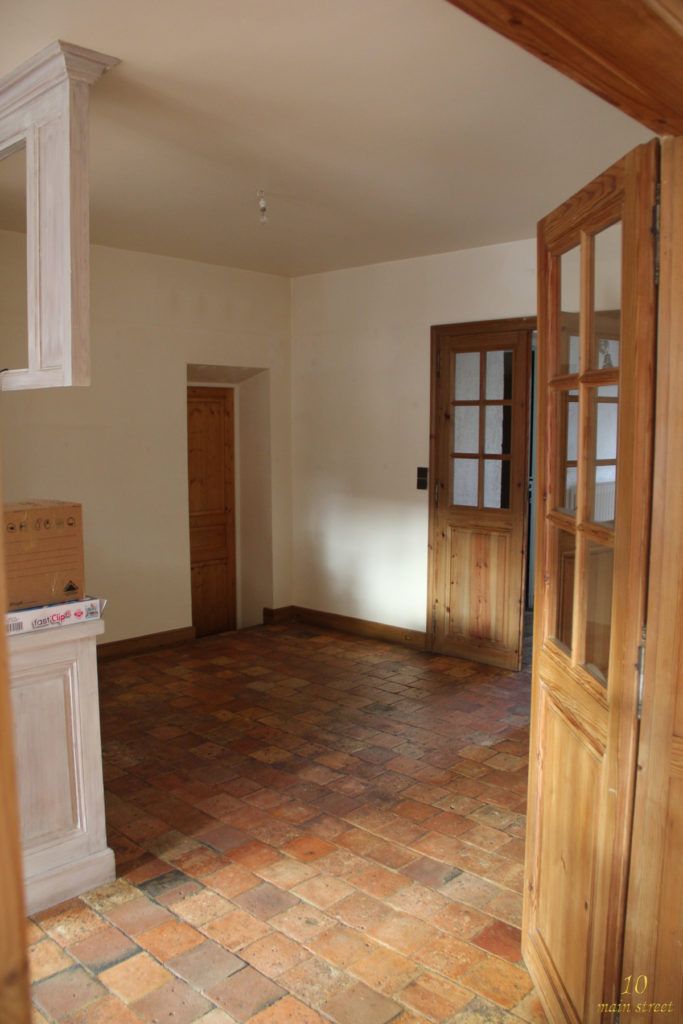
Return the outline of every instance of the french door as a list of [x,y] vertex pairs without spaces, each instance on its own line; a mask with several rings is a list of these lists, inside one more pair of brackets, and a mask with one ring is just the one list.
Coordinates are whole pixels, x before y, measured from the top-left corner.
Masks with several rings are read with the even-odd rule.
[[539,323],[538,554],[536,582],[530,786],[523,953],[552,1024],[600,1021],[602,1004],[619,1001],[620,979],[638,733],[639,650],[644,633],[651,487],[655,302],[653,225],[658,142],[635,149],[539,224]]
[[530,345],[534,319],[439,326],[432,329],[432,420],[429,608],[431,620],[430,644],[435,651],[518,670],[521,664],[524,602],[528,493],[528,413]]

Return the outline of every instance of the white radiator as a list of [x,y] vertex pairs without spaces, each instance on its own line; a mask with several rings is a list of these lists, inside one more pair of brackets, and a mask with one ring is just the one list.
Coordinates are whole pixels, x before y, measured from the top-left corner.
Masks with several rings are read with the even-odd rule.
[[[593,519],[597,522],[609,522],[615,519],[615,480],[597,482],[595,486],[595,507]],[[576,485],[567,485],[566,492],[565,508],[574,511],[576,507]]]

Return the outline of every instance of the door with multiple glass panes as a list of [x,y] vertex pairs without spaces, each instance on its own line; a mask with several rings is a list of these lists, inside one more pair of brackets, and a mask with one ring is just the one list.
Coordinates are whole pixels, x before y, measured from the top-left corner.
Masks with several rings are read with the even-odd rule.
[[430,585],[431,643],[433,650],[517,670],[521,663],[524,602],[528,472],[528,409],[530,344],[534,321],[529,319],[433,327],[432,487]]
[[637,742],[638,660],[644,626],[651,485],[655,287],[651,226],[655,202],[657,142],[634,150],[539,224],[539,341],[538,532],[528,835],[525,890],[524,954],[550,1019],[577,1023],[601,1019],[599,1003],[618,1001]]

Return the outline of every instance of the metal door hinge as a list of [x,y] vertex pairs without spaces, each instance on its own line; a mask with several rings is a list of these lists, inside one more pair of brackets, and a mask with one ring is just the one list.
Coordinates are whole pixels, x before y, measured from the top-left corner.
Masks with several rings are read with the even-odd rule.
[[655,201],[652,213],[652,231],[654,242],[654,274],[655,284],[659,286],[660,272],[660,235],[661,213],[661,189],[659,181],[655,187]]
[[639,721],[642,717],[644,682],[645,650],[646,646],[646,626],[642,627],[641,642],[638,648],[638,654],[636,666],[637,672],[637,718]]

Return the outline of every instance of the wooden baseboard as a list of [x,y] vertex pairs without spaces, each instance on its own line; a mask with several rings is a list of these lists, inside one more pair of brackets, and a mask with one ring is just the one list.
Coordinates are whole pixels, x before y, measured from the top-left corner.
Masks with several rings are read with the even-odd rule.
[[295,606],[285,606],[278,608],[263,608],[263,624],[279,624],[294,621],[296,620],[296,614],[297,610]]
[[108,660],[136,655],[161,648],[174,646],[195,639],[195,630],[193,626],[180,628],[101,644],[97,647],[98,660]]
[[264,623],[283,623],[296,621],[366,637],[377,640],[398,644],[422,651],[426,646],[426,632],[403,628],[373,621],[295,606],[288,606],[277,609],[264,609]]

